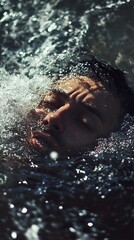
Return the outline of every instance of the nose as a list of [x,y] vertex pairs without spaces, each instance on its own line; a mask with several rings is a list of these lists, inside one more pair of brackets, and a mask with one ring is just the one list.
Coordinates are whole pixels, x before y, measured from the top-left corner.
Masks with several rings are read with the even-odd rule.
[[58,109],[57,111],[49,113],[43,120],[43,124],[47,125],[50,129],[58,133],[62,133],[64,131],[67,119],[68,119],[69,113],[69,104],[67,104],[63,106]]

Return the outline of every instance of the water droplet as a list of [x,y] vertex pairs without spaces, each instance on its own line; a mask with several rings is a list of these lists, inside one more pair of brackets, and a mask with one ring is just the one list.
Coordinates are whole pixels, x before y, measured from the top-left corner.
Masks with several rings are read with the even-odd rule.
[[26,236],[28,240],[32,239],[35,240],[39,240],[38,231],[39,233],[39,227],[36,225],[34,224],[26,231],[25,236]]
[[14,204],[10,204],[10,207],[11,209],[14,208]]
[[76,232],[76,230],[72,227],[71,227],[68,229],[72,232]]
[[48,29],[48,32],[50,32],[56,29],[57,27],[55,23],[52,23]]
[[92,221],[91,223],[90,221],[87,225],[90,227],[94,226],[93,225]]
[[22,213],[26,213],[27,212],[27,208],[24,207],[22,210]]
[[11,236],[14,240],[15,239],[17,238],[17,234],[14,230],[11,234]]
[[53,150],[50,154],[50,158],[53,160],[56,160],[57,159],[59,155],[58,152],[54,151]]
[[27,181],[26,182],[24,179],[23,184],[28,184]]
[[0,185],[2,185],[6,183],[7,181],[7,176],[4,174],[0,173]]

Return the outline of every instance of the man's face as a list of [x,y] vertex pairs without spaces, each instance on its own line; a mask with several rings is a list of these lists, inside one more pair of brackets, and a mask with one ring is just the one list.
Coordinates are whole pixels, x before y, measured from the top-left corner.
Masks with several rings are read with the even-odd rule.
[[44,97],[38,106],[35,110],[31,110],[27,117],[28,135],[28,141],[37,149],[44,151],[49,152],[54,150],[60,153],[62,153],[82,150],[86,147],[90,148],[94,147],[98,138],[106,136],[109,133],[117,128],[119,122],[120,112],[121,109],[119,100],[113,96],[111,92],[105,89],[105,88],[102,84],[98,82],[96,83],[94,80],[84,76],[79,76],[77,77],[72,77],[72,78],[60,81],[53,87],[52,91],[47,91]]

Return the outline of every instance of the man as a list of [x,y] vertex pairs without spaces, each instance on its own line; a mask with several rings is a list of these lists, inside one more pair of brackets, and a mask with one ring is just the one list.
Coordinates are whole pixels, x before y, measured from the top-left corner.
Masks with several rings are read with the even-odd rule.
[[28,141],[34,148],[44,153],[47,152],[56,151],[60,154],[67,154],[76,152],[87,149],[91,149],[96,146],[98,138],[106,137],[111,132],[117,130],[125,114],[128,113],[132,114],[134,110],[133,104],[134,94],[127,84],[123,73],[118,69],[112,68],[109,64],[98,61],[95,57],[90,60],[86,60],[77,64],[68,76],[62,78],[52,84],[52,89],[47,91],[44,97],[37,107],[36,109],[30,111],[27,117]]

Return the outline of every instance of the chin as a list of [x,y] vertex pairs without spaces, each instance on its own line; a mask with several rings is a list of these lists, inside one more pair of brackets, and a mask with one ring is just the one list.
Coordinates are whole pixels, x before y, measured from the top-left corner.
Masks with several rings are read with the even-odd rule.
[[58,148],[51,146],[52,147],[45,145],[46,146],[39,145],[41,144],[37,142],[32,140],[33,141],[28,142],[28,148],[30,152],[30,154],[34,154],[42,157],[47,156],[48,156],[52,159],[57,160],[63,160],[63,158],[66,159],[68,157],[76,157],[80,156],[88,151],[91,151],[95,149],[92,147],[83,147],[67,148],[66,147]]

